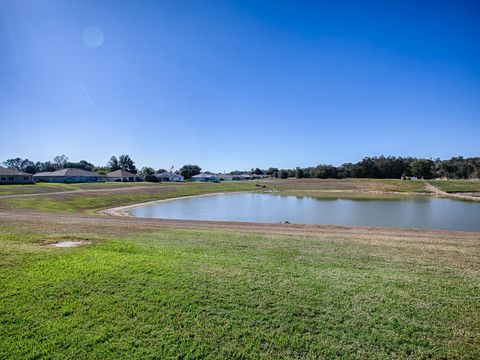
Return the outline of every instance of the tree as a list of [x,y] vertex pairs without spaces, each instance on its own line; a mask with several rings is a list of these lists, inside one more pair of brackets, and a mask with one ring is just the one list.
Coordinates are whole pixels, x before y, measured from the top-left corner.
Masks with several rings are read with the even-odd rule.
[[119,161],[118,161],[117,157],[113,155],[110,159],[108,163],[107,162],[107,166],[110,170],[111,171],[115,171],[120,169]]
[[289,174],[288,170],[285,170],[283,169],[279,171],[279,177],[282,179],[287,179],[289,175]]
[[149,167],[144,167],[140,170],[140,174],[143,178],[144,176],[145,181],[152,182],[158,182],[157,176],[156,178],[155,175],[155,171],[153,168]]
[[37,172],[37,169],[36,164],[28,159],[15,158],[13,159],[9,159],[3,162],[3,164],[7,167],[11,169],[15,169],[20,171],[33,174]]
[[69,159],[66,155],[62,154],[63,155],[55,156],[53,160],[56,165],[59,169],[64,168]]
[[167,172],[167,170],[162,168],[159,169],[155,172],[158,174],[162,173]]
[[46,162],[36,162],[36,164],[35,164],[37,172],[51,172],[56,170],[55,166],[50,162],[48,161]]
[[266,172],[267,175],[272,176],[270,177],[278,178],[279,172],[278,168],[274,168],[273,167],[269,168]]
[[417,159],[419,160],[414,160],[410,165],[411,171],[414,176],[420,177],[428,179],[432,178],[432,171],[434,164],[432,160],[422,159]]
[[26,159],[22,161],[20,171],[22,171],[28,173],[33,174],[37,172],[37,170],[36,166],[34,162],[29,160],[30,159]]
[[193,176],[197,175],[201,173],[201,168],[197,165],[188,164],[181,167],[179,170],[180,175],[181,175],[186,179],[184,180],[188,180]]
[[299,179],[302,178],[304,178],[304,171],[299,167],[297,167],[295,173],[295,177]]
[[20,158],[15,158],[13,159],[9,159],[3,162],[3,163],[7,168],[19,170],[20,172],[21,168],[21,165],[23,160]]
[[253,174],[258,175],[263,175],[263,171],[259,168],[258,167],[253,170]]
[[65,165],[66,168],[75,168],[84,170],[88,171],[92,171],[94,169],[94,165],[84,160],[79,161],[81,162],[67,162]]
[[94,167],[93,172],[95,172],[101,175],[106,175],[110,172],[110,168],[108,167]]
[[120,168],[122,169],[136,174],[137,172],[137,170],[132,159],[128,156],[130,155],[120,155],[118,161]]

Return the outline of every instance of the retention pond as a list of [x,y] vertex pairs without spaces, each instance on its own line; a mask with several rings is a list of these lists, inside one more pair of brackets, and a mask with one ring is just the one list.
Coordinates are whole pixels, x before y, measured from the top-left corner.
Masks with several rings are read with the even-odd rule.
[[250,193],[235,193],[185,198],[181,198],[133,208],[128,210],[129,214],[136,217],[196,220],[257,222],[270,223],[286,222],[304,224],[321,224],[390,227],[436,229],[474,231],[480,232],[480,203],[440,198],[419,196],[401,200],[363,200],[341,199],[319,199],[311,197],[285,196],[272,194]]

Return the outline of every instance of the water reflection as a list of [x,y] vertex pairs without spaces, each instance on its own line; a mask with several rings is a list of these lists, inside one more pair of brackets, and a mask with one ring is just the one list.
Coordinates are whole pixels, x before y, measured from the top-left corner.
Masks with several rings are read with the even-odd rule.
[[283,196],[271,194],[242,193],[240,194],[227,194],[181,199],[137,208],[130,210],[131,215],[139,217],[202,220],[263,222],[270,223],[289,221],[291,223],[394,227],[480,231],[480,203],[460,201],[448,199],[421,197],[391,200],[329,199],[318,199],[310,197],[292,196]]

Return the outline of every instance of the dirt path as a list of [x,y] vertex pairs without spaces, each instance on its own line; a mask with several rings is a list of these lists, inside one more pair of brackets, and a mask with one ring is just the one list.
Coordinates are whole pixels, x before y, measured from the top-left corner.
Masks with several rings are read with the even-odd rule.
[[109,192],[117,192],[135,190],[147,189],[151,189],[151,186],[137,186],[133,187],[124,187],[116,188],[94,189],[87,189],[69,190],[65,191],[47,192],[40,193],[22,194],[0,195],[0,199],[13,198],[20,197],[43,196],[53,195],[72,194],[86,193]]
[[449,197],[464,200],[480,201],[480,197],[465,195],[453,193],[448,193],[434,186],[428,182],[425,182],[425,185],[426,189],[430,191],[436,195],[439,196]]

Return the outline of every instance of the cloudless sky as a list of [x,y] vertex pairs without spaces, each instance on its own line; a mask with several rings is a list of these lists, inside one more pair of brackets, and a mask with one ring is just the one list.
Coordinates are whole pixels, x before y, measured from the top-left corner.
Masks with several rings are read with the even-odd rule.
[[14,157],[46,161],[63,152],[74,162],[82,159],[104,166],[111,155],[129,154],[139,167],[146,165],[156,168],[195,163],[205,170],[216,171],[251,168],[308,166],[323,163],[339,164],[375,155],[396,155],[425,157],[480,156],[480,4],[476,1],[211,1],[207,0],[189,1],[94,1],[0,0],[0,161]]

